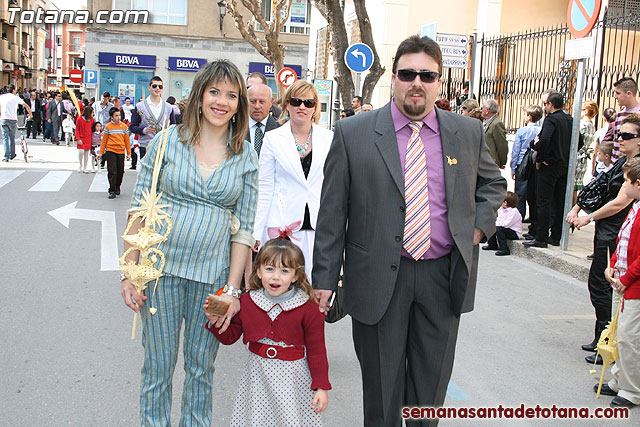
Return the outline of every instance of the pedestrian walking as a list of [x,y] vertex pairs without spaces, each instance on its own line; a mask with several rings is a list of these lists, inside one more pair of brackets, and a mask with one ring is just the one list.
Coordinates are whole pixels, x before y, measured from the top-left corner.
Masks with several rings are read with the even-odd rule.
[[[76,120],[76,125],[75,129],[79,163],[79,172],[88,173],[88,167],[89,157],[92,147],[92,139],[93,141],[92,129],[95,122],[93,118],[93,111],[92,107],[85,107],[83,113]],[[92,170],[95,172],[95,165],[92,158],[91,161]]]
[[120,194],[120,188],[124,173],[125,151],[129,161],[130,157],[130,145],[128,128],[125,124],[121,122],[119,109],[112,107],[110,111],[111,121],[105,127],[100,148],[100,156],[106,160],[108,172],[109,188],[108,192],[109,194],[108,198],[113,199]]
[[48,107],[48,122],[51,126],[51,142],[56,145],[60,145],[60,133],[62,124],[63,112],[62,98],[60,93],[58,91],[53,99],[49,102]]
[[23,106],[27,109],[28,115],[28,120],[31,120],[33,116],[30,108],[26,102],[16,94],[16,89],[14,85],[7,85],[8,92],[0,95],[0,124],[2,131],[2,136],[4,152],[3,162],[8,162],[16,157],[15,150],[15,138],[17,130],[17,110],[19,105]]
[[[249,282],[250,292],[242,295],[240,299],[241,310],[231,321],[229,328],[222,334],[212,323],[218,319],[207,312],[208,323],[207,327],[223,345],[231,345],[242,337],[250,352],[238,390],[230,425],[239,427],[276,425],[281,426],[321,426],[320,412],[326,409],[328,402],[327,390],[332,389],[328,377],[328,366],[324,334],[324,316],[319,311],[313,290],[305,273],[305,258],[300,248],[288,239],[279,237],[268,241],[257,254]],[[208,301],[204,305],[205,312],[209,305]]]

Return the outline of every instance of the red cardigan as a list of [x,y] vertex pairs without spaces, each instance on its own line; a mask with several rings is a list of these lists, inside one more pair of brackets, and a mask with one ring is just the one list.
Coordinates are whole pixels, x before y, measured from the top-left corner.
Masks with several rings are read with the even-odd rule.
[[[623,295],[625,299],[640,299],[640,212],[638,212],[632,226],[627,252],[627,256],[628,264],[626,273],[622,276],[620,278],[621,283],[627,287]],[[617,259],[618,248],[611,258],[610,265],[614,269]]]
[[226,345],[232,345],[243,335],[243,343],[256,342],[260,339],[267,338],[277,341],[282,341],[289,345],[306,346],[307,359],[312,379],[311,389],[318,389],[331,390],[331,385],[328,378],[328,364],[325,345],[324,328],[324,315],[320,312],[317,303],[308,301],[301,306],[288,311],[282,311],[273,322],[267,313],[256,305],[249,294],[245,293],[240,297],[241,307],[240,312],[232,318],[230,326],[222,335],[218,329],[208,322],[206,326],[208,330],[212,332],[220,342]]
[[77,149],[91,150],[92,134],[92,127],[94,122],[94,118],[87,122],[82,116],[78,116],[76,120],[76,140],[78,144]]

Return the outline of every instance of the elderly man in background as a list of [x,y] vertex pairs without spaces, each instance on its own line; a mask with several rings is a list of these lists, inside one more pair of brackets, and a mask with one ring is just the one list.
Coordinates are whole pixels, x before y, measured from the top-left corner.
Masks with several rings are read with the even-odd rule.
[[[246,84],[248,89],[255,85],[261,84],[269,86],[268,85],[267,79],[265,75],[259,72],[253,72],[248,76],[246,80]],[[280,108],[272,103],[272,105],[270,108],[270,112],[274,119],[278,121],[282,112],[281,108]]]
[[373,108],[372,104],[367,103],[362,105],[361,112],[368,112],[373,110]]
[[269,114],[273,103],[272,91],[270,87],[261,83],[250,86],[248,90],[249,104],[249,126],[247,133],[246,140],[249,140],[259,156],[262,145],[263,138],[265,133],[277,128],[281,125]]
[[499,110],[499,105],[497,101],[493,99],[488,99],[482,105],[482,116],[484,120],[485,141],[490,151],[491,156],[500,169],[504,169],[507,161],[508,147],[506,136],[506,130],[504,124],[497,114]]

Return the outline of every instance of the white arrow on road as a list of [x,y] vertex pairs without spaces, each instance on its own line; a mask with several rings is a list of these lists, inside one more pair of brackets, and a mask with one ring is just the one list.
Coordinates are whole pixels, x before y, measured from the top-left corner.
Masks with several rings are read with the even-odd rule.
[[68,229],[71,219],[78,219],[94,221],[98,221],[102,223],[101,238],[101,271],[110,271],[119,270],[117,236],[115,214],[113,211],[106,211],[82,209],[76,208],[78,202],[76,201],[47,213]]
[[356,58],[359,56],[363,57],[362,58],[362,67],[365,67],[366,65],[366,56],[362,51],[361,53],[358,49],[354,49],[351,53],[351,55],[352,55]]

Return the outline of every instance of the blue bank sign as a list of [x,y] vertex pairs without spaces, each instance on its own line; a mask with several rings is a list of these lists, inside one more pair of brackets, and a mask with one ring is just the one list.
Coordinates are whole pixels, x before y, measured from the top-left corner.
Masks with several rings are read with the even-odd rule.
[[[275,78],[274,72],[275,68],[272,64],[265,63],[249,62],[249,73],[258,72],[262,73],[267,77]],[[285,64],[285,66],[293,69],[296,73],[298,79],[302,79],[302,66],[298,65],[289,65]]]
[[127,54],[100,52],[99,55],[99,66],[105,67],[124,68],[149,69],[156,70],[156,56],[149,55]]
[[208,60],[201,58],[196,58],[174,57],[169,57],[169,70],[174,71],[180,71],[195,72],[199,71],[201,67],[205,66]]

